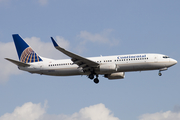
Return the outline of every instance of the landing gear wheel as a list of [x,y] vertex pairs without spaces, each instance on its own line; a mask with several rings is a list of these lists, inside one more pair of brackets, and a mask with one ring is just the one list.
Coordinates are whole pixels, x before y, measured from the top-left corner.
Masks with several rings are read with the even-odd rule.
[[94,83],[98,84],[99,83],[99,79],[97,78],[95,78],[94,81]]
[[89,77],[91,80],[94,79],[94,75],[92,74],[90,74]]
[[162,73],[158,73],[159,76],[162,76]]

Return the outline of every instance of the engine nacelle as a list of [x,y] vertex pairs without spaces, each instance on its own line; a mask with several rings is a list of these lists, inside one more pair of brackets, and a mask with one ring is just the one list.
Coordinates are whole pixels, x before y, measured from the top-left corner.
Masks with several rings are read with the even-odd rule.
[[125,76],[125,72],[118,72],[116,73],[106,74],[103,76],[109,79],[109,80],[116,79],[123,79]]
[[99,70],[100,68],[100,72],[106,74],[110,73],[115,72],[117,71],[117,67],[116,64],[102,64],[101,66],[100,64]]

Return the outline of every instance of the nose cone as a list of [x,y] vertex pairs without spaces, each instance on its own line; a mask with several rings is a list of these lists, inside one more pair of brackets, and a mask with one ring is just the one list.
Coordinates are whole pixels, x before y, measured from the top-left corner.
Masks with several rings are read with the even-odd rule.
[[175,59],[171,59],[170,61],[172,65],[178,64],[177,63],[177,61]]

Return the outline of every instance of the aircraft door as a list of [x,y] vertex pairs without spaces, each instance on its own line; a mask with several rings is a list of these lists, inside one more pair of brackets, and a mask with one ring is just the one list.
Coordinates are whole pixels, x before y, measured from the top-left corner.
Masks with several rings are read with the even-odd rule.
[[158,56],[156,54],[154,57],[154,62],[157,63],[158,61]]

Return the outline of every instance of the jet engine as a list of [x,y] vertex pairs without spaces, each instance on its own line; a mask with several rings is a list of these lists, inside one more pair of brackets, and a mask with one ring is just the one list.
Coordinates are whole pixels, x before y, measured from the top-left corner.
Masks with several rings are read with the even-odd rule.
[[109,79],[109,80],[118,79],[123,79],[125,76],[125,72],[118,72],[116,73],[106,74],[103,76]]
[[102,66],[101,64],[99,68],[101,73],[102,71],[104,74],[113,73],[111,72],[116,72],[117,71],[117,67],[116,64],[103,64]]

